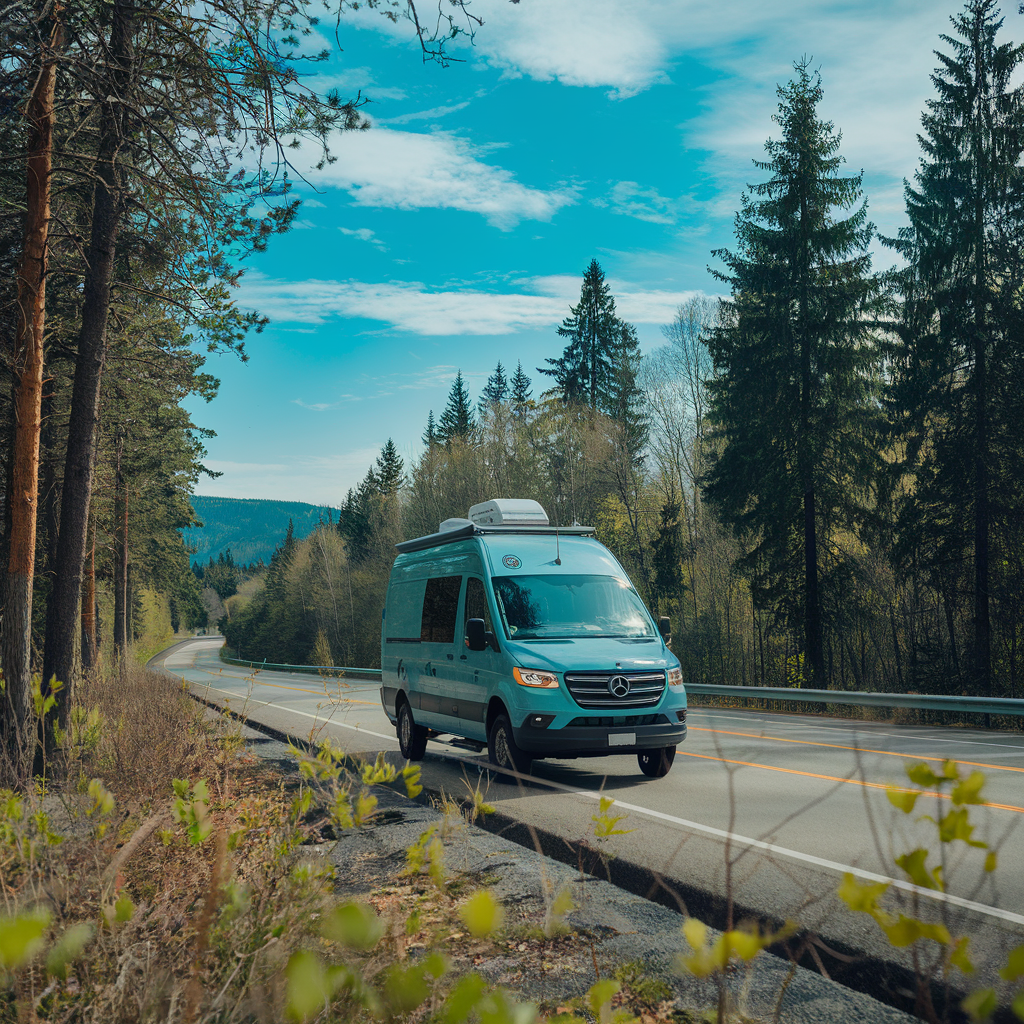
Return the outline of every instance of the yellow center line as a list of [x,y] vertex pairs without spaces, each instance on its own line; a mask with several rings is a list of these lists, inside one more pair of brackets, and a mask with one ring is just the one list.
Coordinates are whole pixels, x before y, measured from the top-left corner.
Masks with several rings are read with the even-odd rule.
[[[690,757],[743,766],[751,767],[840,783],[852,784],[867,788],[890,790],[903,793],[914,793],[921,792],[928,796],[936,796],[943,799],[951,799],[949,794],[933,791],[922,791],[881,783],[869,782],[846,777],[837,777],[799,770],[724,758],[684,751],[677,749],[677,753]],[[982,806],[1024,813],[1024,807],[986,802],[982,802]]]
[[946,758],[928,755],[904,753],[836,744],[819,741],[786,738],[736,731],[721,730],[690,725],[689,730],[767,740],[804,745],[809,745],[874,754],[943,763],[947,760],[952,760],[958,764],[1013,772],[1024,773],[1024,768],[975,762],[953,758]]

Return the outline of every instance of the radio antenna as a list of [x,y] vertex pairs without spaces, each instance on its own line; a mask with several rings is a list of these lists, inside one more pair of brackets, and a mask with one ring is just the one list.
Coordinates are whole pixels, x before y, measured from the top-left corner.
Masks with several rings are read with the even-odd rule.
[[559,535],[558,528],[556,525],[555,529],[556,545],[556,554],[555,565],[561,565],[559,541]]

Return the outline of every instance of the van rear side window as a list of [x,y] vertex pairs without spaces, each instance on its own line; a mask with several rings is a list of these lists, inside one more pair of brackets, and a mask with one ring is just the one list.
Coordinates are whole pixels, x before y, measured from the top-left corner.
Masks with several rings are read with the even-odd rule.
[[454,643],[459,598],[462,580],[461,576],[431,578],[427,581],[423,604],[420,639],[424,642],[429,642],[450,644]]

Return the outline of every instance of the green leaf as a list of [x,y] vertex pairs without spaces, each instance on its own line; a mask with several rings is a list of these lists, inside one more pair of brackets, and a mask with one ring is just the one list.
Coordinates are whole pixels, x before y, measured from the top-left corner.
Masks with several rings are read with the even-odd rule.
[[974,804],[981,804],[985,802],[980,795],[986,780],[985,775],[980,772],[972,772],[968,778],[959,782],[951,791],[951,800],[955,805]]
[[334,908],[323,922],[321,930],[323,935],[332,941],[352,949],[367,950],[371,949],[378,943],[384,932],[384,926],[373,908],[365,904],[350,902]]
[[1005,980],[1009,982],[1015,982],[1024,976],[1024,945],[1020,945],[1010,952],[1007,961],[1006,966],[1000,970],[1000,976]]
[[927,763],[922,762],[907,766],[906,772],[911,781],[924,789],[933,789],[943,781],[943,778],[935,774]]
[[67,972],[67,965],[79,956],[93,936],[93,926],[87,923],[79,923],[68,928],[50,951],[47,958],[46,967],[48,973],[65,981]]
[[322,1011],[328,1003],[331,995],[329,980],[318,957],[307,951],[299,951],[290,958],[285,969],[286,981],[286,1014],[293,1019],[302,1022],[307,1021]]
[[998,859],[997,853],[994,851],[989,851],[985,858],[984,869],[988,874],[995,871],[997,867]]
[[51,919],[49,912],[41,908],[21,915],[0,917],[0,966],[11,969],[15,969],[25,964],[41,951],[45,944],[43,936],[49,926]]
[[968,955],[969,937],[963,936],[956,943],[950,957],[950,964],[960,970],[965,974],[970,974],[974,972],[975,967]]
[[926,889],[935,890],[942,890],[941,880],[925,867],[929,851],[923,848],[919,848],[911,852],[895,858],[895,862],[907,875],[914,884]]
[[612,979],[600,979],[590,988],[587,994],[587,1003],[594,1016],[600,1019],[602,1010],[620,990],[620,983]]
[[886,790],[887,798],[893,806],[907,814],[913,811],[918,798],[921,794],[920,791],[908,791],[891,787]]
[[487,991],[487,983],[479,974],[473,973],[461,979],[450,992],[441,1010],[441,1019],[447,1024],[463,1024],[476,1010]]
[[135,907],[133,902],[127,894],[121,894],[114,905],[114,916],[116,921],[123,923],[131,920],[134,915]]
[[996,993],[993,989],[988,988],[974,991],[964,998],[961,1004],[962,1009],[967,1013],[972,1022],[983,1022],[989,1020],[996,1009],[998,1004]]
[[1012,1012],[1016,1015],[1019,1020],[1024,1021],[1024,990],[1015,997],[1011,1005]]
[[481,890],[468,899],[460,909],[459,914],[468,931],[476,938],[482,938],[494,932],[502,923],[504,916],[504,910],[488,890]]
[[877,911],[877,900],[889,889],[889,883],[859,883],[852,873],[846,872],[842,883],[836,892],[851,910],[868,913],[874,915]]

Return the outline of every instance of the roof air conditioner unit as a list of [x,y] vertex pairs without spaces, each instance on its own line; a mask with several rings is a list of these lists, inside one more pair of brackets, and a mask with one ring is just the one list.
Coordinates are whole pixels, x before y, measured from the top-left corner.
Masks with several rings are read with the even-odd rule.
[[537,501],[526,499],[494,499],[471,506],[469,510],[469,519],[478,526],[548,526],[549,522],[546,512]]

